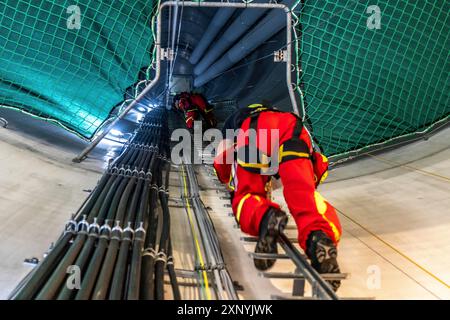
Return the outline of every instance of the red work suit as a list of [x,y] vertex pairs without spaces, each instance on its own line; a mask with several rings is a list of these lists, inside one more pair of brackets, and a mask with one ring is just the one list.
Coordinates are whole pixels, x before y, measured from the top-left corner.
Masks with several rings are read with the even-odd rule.
[[181,94],[178,104],[178,108],[185,113],[185,120],[187,128],[189,129],[193,128],[194,122],[196,120],[198,120],[200,114],[205,120],[207,128],[211,128],[216,126],[217,124],[212,108],[204,97],[200,94],[195,94],[197,93],[190,94],[186,92]]
[[[307,238],[312,231],[319,230],[324,231],[337,245],[342,232],[341,226],[335,210],[332,205],[323,198],[316,190],[316,182],[311,159],[304,157],[291,157],[286,161],[282,160],[279,166],[278,174],[284,187],[283,193],[290,212],[298,228],[298,238],[300,246],[305,250]],[[239,164],[234,163],[233,191],[232,204],[233,212],[243,232],[255,236],[259,236],[259,226],[263,216],[270,206],[279,208],[279,205],[267,199],[266,184],[270,181],[270,176],[251,172]],[[264,137],[260,133],[260,129],[266,129],[269,134],[271,129],[278,129],[279,139],[279,146],[287,145],[287,141],[291,140],[298,120],[292,113],[269,111],[261,111],[258,116],[256,129],[257,133],[257,143],[259,148],[270,157],[273,152],[271,144],[270,134],[265,135],[265,141],[260,140]],[[233,164],[222,161],[234,150],[228,149],[215,158],[214,167],[221,183],[229,183]],[[312,146],[310,138],[306,130],[302,128],[298,138],[306,143],[307,148],[312,152]],[[239,134],[245,134],[250,126],[251,118],[246,118],[241,126],[242,132]],[[238,139],[236,150],[244,146],[245,139]]]

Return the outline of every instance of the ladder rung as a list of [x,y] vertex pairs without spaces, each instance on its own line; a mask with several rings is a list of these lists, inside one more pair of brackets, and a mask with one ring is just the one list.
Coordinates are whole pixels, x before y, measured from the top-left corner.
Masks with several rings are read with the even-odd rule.
[[263,259],[290,259],[290,257],[284,254],[275,254],[259,253],[249,252],[249,256],[252,258]]
[[375,300],[375,297],[339,297],[339,300]]
[[[274,300],[318,300],[317,298],[313,297],[294,296],[290,295],[271,295],[271,299]],[[339,300],[375,300],[375,298],[373,297],[339,297]]]
[[271,295],[271,299],[274,300],[318,300],[317,298],[313,297],[296,296],[288,295]]
[[[287,279],[305,279],[304,275],[300,274],[293,273],[271,272],[260,272],[259,275],[265,278]],[[329,273],[325,274],[320,274],[321,277],[325,280],[343,280],[348,278],[348,274],[346,273]]]
[[173,205],[168,205],[169,208],[185,208],[185,206],[183,205],[179,205],[175,204]]
[[[258,238],[256,237],[247,236],[243,236],[239,239],[242,241],[247,242],[257,242],[258,240]],[[298,243],[298,239],[294,238],[289,238],[289,241],[293,243]]]
[[177,277],[186,278],[197,278],[199,273],[193,270],[179,269],[175,269],[175,273]]

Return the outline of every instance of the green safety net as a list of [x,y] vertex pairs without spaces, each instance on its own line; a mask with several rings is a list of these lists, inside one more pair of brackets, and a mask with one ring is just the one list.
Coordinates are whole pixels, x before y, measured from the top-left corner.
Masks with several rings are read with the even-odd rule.
[[[314,130],[314,134],[327,155],[343,154],[385,142],[397,137],[424,131],[437,122],[449,120],[449,78],[450,26],[449,19],[450,5],[449,1],[423,0],[393,1],[381,0],[303,0],[297,2],[294,12],[298,18],[294,33],[298,55],[299,88],[303,91],[306,110]],[[150,78],[150,67],[154,54],[152,23],[158,6],[158,0],[118,0],[110,1],[88,0],[1,0],[0,8],[0,105],[17,108],[57,123],[85,137],[91,137],[111,114],[112,110],[124,103],[125,95],[132,88],[139,90],[137,84]],[[371,17],[377,11],[367,9],[374,4],[379,8],[380,20],[379,28]],[[74,5],[78,6],[80,15],[80,28],[73,28],[76,23]]]
[[314,130],[314,135],[328,155],[343,154],[385,142],[394,138],[423,131],[437,122],[448,122],[450,113],[449,95],[450,91],[449,73],[450,33],[450,2],[441,0],[414,0],[402,1],[380,0],[304,0],[297,4],[299,22],[296,27],[300,55],[299,60],[303,72],[300,76],[300,86],[303,90],[306,109]]
[[126,98],[125,93],[133,92],[139,80],[144,81],[150,76],[148,68],[151,64],[153,43],[152,20],[158,1],[146,0],[119,0],[109,1],[87,0],[2,0],[0,4],[0,105],[20,109],[42,118],[53,121],[89,139],[107,118],[114,107],[120,107]]

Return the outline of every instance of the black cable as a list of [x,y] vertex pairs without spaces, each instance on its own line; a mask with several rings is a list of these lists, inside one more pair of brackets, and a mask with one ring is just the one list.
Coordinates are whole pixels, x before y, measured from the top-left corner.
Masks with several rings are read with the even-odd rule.
[[36,297],[35,299],[40,300],[47,300],[54,299],[58,292],[65,278],[67,269],[71,265],[72,265],[81,250],[86,238],[86,230],[84,230],[83,233],[78,233],[74,241],[65,255],[58,265],[49,278],[44,286]]
[[[100,232],[100,238],[97,246],[95,250],[86,272],[81,283],[81,288],[77,293],[75,297],[76,300],[86,300],[90,298],[92,290],[96,282],[97,276],[101,266],[108,243],[108,239],[110,235],[107,227]],[[105,226],[109,224],[107,221]]]
[[168,180],[170,172],[170,164],[166,170],[166,181],[164,185],[162,185],[162,175],[160,175],[161,179],[161,187],[158,192],[159,198],[161,204],[162,212],[162,228],[160,237],[159,250],[155,263],[155,298],[158,300],[164,300],[164,270],[166,266],[167,260],[168,246],[170,234],[170,214],[168,208],[168,202],[166,190],[166,185],[168,185]]
[[[172,248],[170,242],[170,216],[166,191],[169,181],[170,165],[167,165],[166,158],[170,151],[167,111],[162,108],[148,113],[139,127],[123,148],[120,155],[112,162],[74,218],[68,225],[67,230],[58,240],[47,256],[15,291],[13,299],[91,299],[113,299],[164,298],[164,271],[166,267],[171,279],[172,290],[176,299],[181,298],[171,257]],[[65,283],[70,276],[66,272],[69,265],[79,266],[83,281],[79,290],[69,288]],[[162,230],[158,233],[158,223],[161,222]],[[155,253],[157,242],[159,253]],[[166,263],[168,254],[170,263]]]
[[143,265],[141,278],[140,295],[141,298],[147,300],[154,300],[154,264],[156,251],[155,247],[157,232],[158,221],[157,212],[157,192],[158,194],[157,182],[160,171],[159,167],[160,163],[159,159],[155,158],[156,170],[152,182],[153,182],[150,195],[150,204],[148,218],[147,237],[146,235],[144,253],[142,259],[142,265]]
[[174,300],[181,300],[181,295],[179,286],[173,262],[173,259],[172,254],[173,254],[171,241],[169,238],[169,246],[168,253],[169,255],[167,263],[167,268],[169,275]]
[[[75,265],[79,267],[81,274],[85,274],[87,267],[88,260],[91,256],[95,244],[98,238],[98,234],[99,230],[95,230],[94,228],[91,228],[86,242],[76,261],[75,260]],[[70,289],[66,286],[64,286],[57,297],[58,300],[68,300],[73,298],[77,292],[76,290]]]
[[118,300],[123,299],[124,295],[123,291],[125,286],[126,273],[127,269],[127,262],[129,254],[130,249],[130,245],[132,241],[132,232],[125,229],[122,240],[119,250],[119,254],[112,279],[110,292],[109,297],[110,300]]
[[117,229],[113,229],[110,240],[105,259],[104,259],[100,273],[98,277],[97,282],[92,295],[92,300],[103,300],[106,298],[110,284],[110,282],[118,253],[119,245],[121,238],[121,231]]

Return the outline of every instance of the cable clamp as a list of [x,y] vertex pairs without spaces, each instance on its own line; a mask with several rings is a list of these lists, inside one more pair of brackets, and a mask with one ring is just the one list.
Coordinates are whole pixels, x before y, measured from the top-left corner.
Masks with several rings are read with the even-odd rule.
[[131,177],[133,172],[131,169],[127,168],[124,172],[124,176],[127,177]]
[[216,264],[212,266],[211,267],[212,270],[224,270],[225,268],[225,264],[223,263],[219,263],[217,264]]
[[72,231],[76,231],[78,227],[77,224],[77,222],[73,219],[72,219],[68,221],[65,226],[65,231],[67,232]]
[[117,219],[116,224],[112,230],[112,232],[117,231],[121,234],[123,233],[123,229],[120,226],[120,221],[118,220]]
[[140,170],[138,173],[137,177],[139,178],[137,179],[145,180],[146,178],[146,172],[144,170]]
[[120,242],[121,240],[122,242],[122,237],[114,235],[114,236],[111,237],[110,240],[116,240]]
[[[89,233],[94,233],[98,234],[100,230],[100,226],[97,222],[97,217],[95,217],[93,223],[90,224],[88,230]],[[94,229],[94,231],[91,230]]]
[[131,176],[134,177],[138,178],[137,177],[139,176],[139,172],[136,166],[135,169],[131,172]]
[[[77,227],[77,232],[84,231],[87,231],[89,228],[89,224],[86,220],[86,215],[83,215],[83,219],[82,220],[78,222]],[[85,227],[83,231],[83,227],[83,226]]]
[[109,226],[109,221],[105,221],[105,222],[101,227],[99,232],[101,236],[104,230],[106,230],[108,236],[110,235],[112,230],[111,229],[110,224]]
[[124,176],[126,171],[123,167],[123,165],[118,171],[117,175],[118,174],[120,176]]
[[110,173],[113,175],[117,174],[118,170],[118,168],[116,165],[110,169]]
[[157,253],[155,249],[153,248],[146,248],[144,251],[143,256],[150,256],[154,258],[155,258]]
[[207,266],[203,265],[196,265],[194,269],[196,270],[194,271],[209,271],[209,268]]
[[146,232],[146,231],[143,226],[143,222],[140,222],[140,224],[138,228],[136,229],[135,230],[135,234],[139,232],[143,233],[145,236]]
[[159,261],[163,261],[165,265],[167,261],[167,257],[165,253],[161,251],[157,254],[157,257],[155,261],[155,262]]
[[129,232],[134,235],[135,232],[131,226],[131,222],[128,222],[127,227],[123,230],[124,234],[125,232]]

